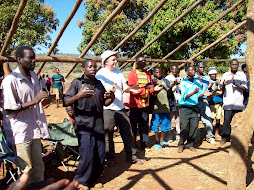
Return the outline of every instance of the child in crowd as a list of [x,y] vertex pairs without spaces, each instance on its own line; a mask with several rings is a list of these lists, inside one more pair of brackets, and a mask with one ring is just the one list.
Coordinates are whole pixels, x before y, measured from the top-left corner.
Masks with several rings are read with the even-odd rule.
[[164,79],[167,79],[170,83],[172,87],[172,93],[170,93],[169,98],[170,110],[170,114],[171,122],[174,117],[175,127],[174,132],[172,129],[169,139],[169,143],[170,141],[172,142],[175,136],[176,141],[180,139],[180,119],[179,114],[180,104],[177,102],[181,99],[180,83],[182,79],[183,78],[179,76],[179,70],[178,65],[174,64],[170,67],[170,74]]
[[[167,147],[169,146],[165,140],[165,133],[170,131],[171,127],[170,114],[170,110],[168,98],[168,92],[170,89],[170,83],[166,79],[162,77],[162,71],[160,67],[155,67],[153,71],[154,78],[153,81],[154,86],[159,85],[163,88],[159,91],[152,94],[155,96],[151,96],[152,114],[151,125],[151,129],[155,134],[156,143],[154,145],[156,149],[162,149],[162,147]],[[161,135],[159,139],[159,127],[161,124]]]
[[219,136],[219,131],[221,127],[223,124],[223,119],[224,117],[223,112],[224,114],[223,107],[223,94],[219,86],[220,82],[217,78],[217,71],[215,67],[212,67],[208,68],[208,74],[211,79],[211,84],[208,86],[210,87],[209,89],[212,93],[213,91],[213,95],[209,101],[209,103],[212,115],[214,130],[215,138],[218,138]]
[[46,88],[49,94],[50,96],[50,94],[51,80],[49,76],[50,75],[46,75]]
[[65,120],[62,122],[65,122],[71,120],[73,122],[73,126],[75,126],[75,114],[74,107],[71,105],[66,107],[66,111],[68,115],[68,117],[63,119]]

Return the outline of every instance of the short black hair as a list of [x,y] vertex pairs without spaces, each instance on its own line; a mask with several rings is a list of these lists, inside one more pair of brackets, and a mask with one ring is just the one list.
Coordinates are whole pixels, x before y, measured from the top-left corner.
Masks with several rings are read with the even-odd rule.
[[88,62],[93,61],[95,60],[92,59],[86,59],[82,62],[82,66],[81,64],[82,68],[85,68],[86,64],[88,64]]
[[170,67],[170,68],[175,67],[179,68],[179,66],[175,63],[173,63]]
[[28,46],[22,46],[24,45],[20,46],[19,46],[16,51],[15,53],[16,59],[17,61],[19,56],[20,57],[23,58],[24,56],[24,50],[30,50],[34,51],[32,47]]
[[191,65],[189,65],[185,67],[185,72],[187,72],[191,66],[192,67],[195,69],[195,67]]
[[241,67],[242,71],[244,71],[244,69],[248,66],[245,64],[244,63]]
[[135,59],[136,59],[136,61],[141,57],[146,57],[142,54],[138,55]]
[[239,61],[237,59],[233,59],[229,62],[230,64],[234,61],[236,61],[239,65]]
[[153,72],[154,71],[157,69],[163,70],[159,67],[157,66],[153,68]]

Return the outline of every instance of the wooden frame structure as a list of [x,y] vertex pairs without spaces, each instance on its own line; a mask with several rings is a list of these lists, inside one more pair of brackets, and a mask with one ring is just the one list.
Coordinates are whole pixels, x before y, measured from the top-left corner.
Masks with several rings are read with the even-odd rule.
[[[46,62],[58,62],[75,63],[71,69],[66,76],[67,78],[73,70],[74,70],[78,63],[80,63],[84,60],[83,58],[91,47],[97,40],[101,34],[112,20],[113,20],[129,1],[130,0],[122,0],[120,4],[116,8],[109,16],[104,22],[85,49],[83,51],[78,58],[65,58],[54,56],[50,56],[60,39],[65,30],[83,1],[81,0],[77,0],[71,12],[68,17],[64,23],[51,47],[46,56],[37,57],[35,61],[41,61],[43,62],[37,72],[38,75],[43,68]],[[166,59],[186,44],[188,43],[221,19],[222,18],[244,2],[246,0],[241,0],[236,3],[230,8],[220,15],[218,18],[211,22],[204,28],[181,44],[167,55],[161,59],[147,59],[148,62],[156,62],[155,66],[161,63],[178,63],[182,67],[187,64],[192,62],[192,60],[209,49],[217,44],[238,29],[244,25],[245,25],[246,21],[242,23],[217,40],[208,47],[202,50],[197,54],[193,56],[187,60],[168,60]],[[130,59],[119,59],[119,62],[123,62],[125,63],[119,68],[122,69],[130,62],[135,62],[135,57],[139,55],[143,52],[155,42],[167,31],[171,28],[179,21],[201,3],[204,1],[202,0],[198,0],[183,13],[178,17],[171,23],[158,35],[146,45]],[[3,57],[8,46],[15,31],[16,30],[19,18],[21,15],[26,4],[27,0],[21,0],[20,5],[17,11],[7,38],[4,45],[4,48],[2,48],[0,56],[0,62],[8,61],[9,62],[15,62],[15,58],[10,56],[11,57]],[[155,15],[163,6],[168,0],[162,0],[138,26],[116,46],[113,50],[117,50],[123,45]],[[224,59],[221,60],[207,59],[201,61],[207,62],[212,61],[216,62],[220,62],[229,61]],[[95,58],[96,61],[100,61],[102,59]],[[246,60],[241,60],[242,63]]]
[[[232,126],[233,129],[232,134],[232,147],[230,150],[230,159],[228,170],[229,170],[228,189],[246,189],[246,178],[247,168],[246,164],[248,143],[251,137],[254,128],[253,125],[252,117],[254,106],[247,106],[247,109],[243,112],[237,115],[243,118],[240,124],[234,116],[233,122],[235,126]],[[246,59],[249,70],[250,78],[250,95],[249,104],[253,104],[253,90],[252,86],[254,85],[252,78],[254,74],[254,63],[253,59],[254,53],[254,12],[253,14],[254,6],[254,1],[250,0],[248,6],[247,21],[244,21],[207,47],[191,57],[187,60],[167,60],[170,56],[186,44],[188,43],[210,27],[219,20],[245,1],[246,0],[240,0],[229,9],[223,13],[216,19],[190,38],[181,44],[162,59],[147,59],[148,62],[167,63],[176,63],[181,64],[180,67],[192,62],[192,60],[217,44],[247,23],[247,33],[248,41],[247,48]],[[97,40],[101,34],[113,19],[124,7],[130,0],[122,0],[121,2],[105,21],[87,46],[78,58],[66,58],[54,56],[50,56],[57,44],[69,23],[75,14],[83,0],[77,0],[70,14],[66,20],[55,40],[46,56],[40,56],[36,57],[36,61],[43,62],[37,73],[40,73],[46,62],[58,62],[75,63],[66,76],[67,78],[76,66],[84,60],[83,58],[91,47]],[[21,0],[7,37],[0,54],[0,63],[7,62],[16,62],[15,57],[13,56],[5,56],[5,53],[17,28],[18,21],[26,5],[27,0]],[[134,62],[136,56],[140,54],[156,41],[169,29],[202,2],[204,0],[198,0],[193,5],[177,18],[158,35],[130,59],[119,59],[119,62],[126,62],[125,66],[130,62]],[[162,0],[150,14],[127,36],[114,48],[114,51],[118,49],[152,18],[167,1],[168,0]],[[220,62],[229,61],[229,59],[216,60],[212,59],[201,59],[197,61],[210,62]],[[94,58],[95,61],[101,61],[101,58]],[[245,62],[245,60],[240,60],[240,62]]]

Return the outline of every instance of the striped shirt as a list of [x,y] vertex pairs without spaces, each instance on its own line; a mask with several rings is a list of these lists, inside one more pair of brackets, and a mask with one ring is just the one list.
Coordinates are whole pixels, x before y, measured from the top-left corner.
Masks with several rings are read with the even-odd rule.
[[[147,84],[147,76],[145,72],[143,71],[139,72],[141,71],[136,70],[137,75],[138,79],[138,83],[139,87],[145,87]],[[148,92],[146,88],[146,93],[143,95],[142,95],[141,99],[142,97],[142,103],[143,107],[146,107],[146,101],[148,94]]]

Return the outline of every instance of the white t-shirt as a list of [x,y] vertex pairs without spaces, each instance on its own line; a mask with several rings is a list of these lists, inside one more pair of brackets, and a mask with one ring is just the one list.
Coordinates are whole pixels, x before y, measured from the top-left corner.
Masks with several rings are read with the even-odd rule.
[[97,79],[101,81],[103,85],[106,90],[111,89],[116,82],[117,84],[117,89],[115,93],[115,99],[112,104],[111,104],[108,106],[104,106],[104,109],[117,110],[119,110],[124,109],[123,98],[122,89],[123,83],[126,83],[126,81],[123,74],[121,70],[115,68],[112,72],[106,68],[102,68],[97,72],[96,77]]
[[[174,94],[175,100],[178,101],[182,98],[181,97],[180,84],[176,85],[175,84],[172,88],[172,90]],[[172,74],[170,74],[164,78],[167,79],[170,83],[171,84],[172,82],[177,81],[179,83],[181,82],[182,78],[183,77],[176,77]]]
[[[223,97],[223,106],[224,110],[242,110],[244,109],[243,100],[244,100],[243,91],[232,83],[232,77],[233,75],[231,71],[224,73],[221,80],[221,85],[223,85],[223,81],[225,80],[227,84],[225,88],[225,91]],[[243,72],[239,71],[238,70],[235,74],[234,78],[235,82],[236,83],[240,85],[245,87],[247,90],[247,80],[246,76]]]

